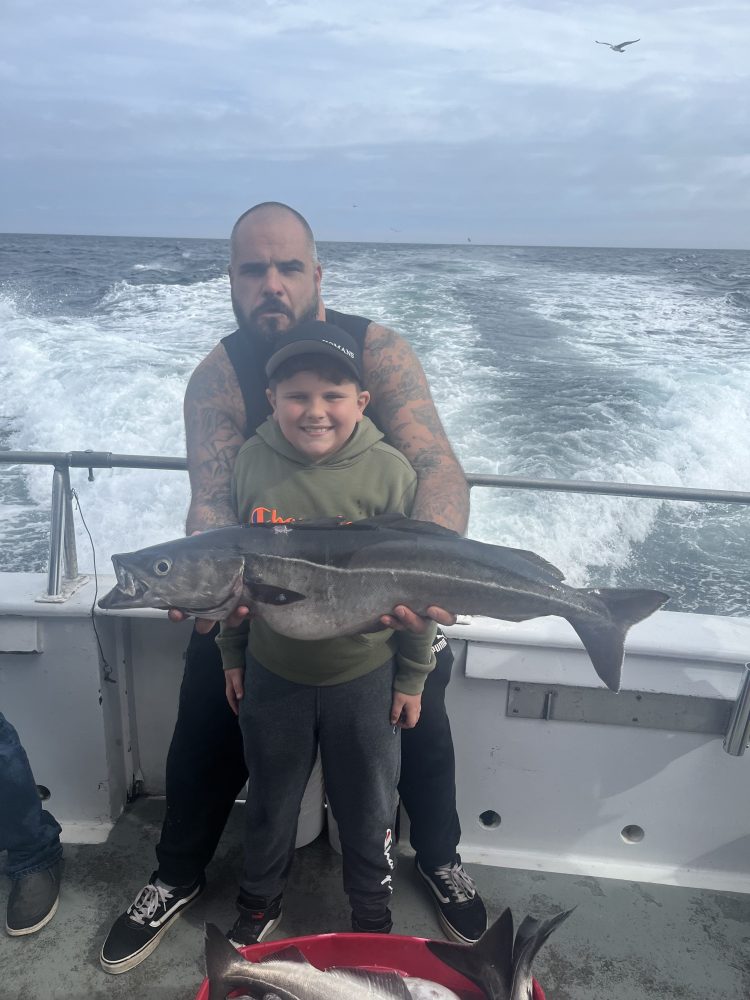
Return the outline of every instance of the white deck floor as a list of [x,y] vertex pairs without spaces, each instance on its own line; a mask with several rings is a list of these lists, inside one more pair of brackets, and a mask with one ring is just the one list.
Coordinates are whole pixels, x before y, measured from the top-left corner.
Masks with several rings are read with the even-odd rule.
[[[541,951],[534,972],[550,1000],[746,1000],[750,995],[750,895],[615,880],[469,865],[494,919],[507,904],[519,918],[528,911],[541,917],[576,904],[578,909]],[[202,927],[209,920],[226,929],[233,921],[237,878],[241,864],[240,809],[235,810],[208,875],[208,890],[166,936],[158,950],[138,968],[120,977],[107,976],[98,965],[98,951],[111,923],[147,879],[155,863],[153,848],[158,836],[163,808],[162,800],[142,798],[127,810],[103,845],[65,845],[66,865],[59,910],[52,922],[37,935],[16,939],[0,936],[0,997],[4,1000],[194,1000],[203,976]],[[279,938],[319,932],[348,930],[348,911],[341,887],[340,860],[323,837],[298,852],[286,898],[284,920],[275,936]],[[437,920],[422,886],[415,877],[409,850],[402,843],[394,908],[395,932],[441,938]],[[4,909],[9,882],[0,879],[0,905]]]

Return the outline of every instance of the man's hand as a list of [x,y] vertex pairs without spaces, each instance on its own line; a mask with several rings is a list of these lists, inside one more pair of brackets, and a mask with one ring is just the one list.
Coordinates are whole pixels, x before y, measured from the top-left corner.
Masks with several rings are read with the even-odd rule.
[[421,709],[421,695],[410,695],[394,690],[393,695],[390,721],[392,725],[402,729],[409,729],[414,728],[419,720]]
[[419,615],[403,605],[398,605],[393,610],[393,614],[381,616],[380,621],[383,626],[399,631],[408,631],[418,634],[423,634],[428,628],[431,620],[445,626],[456,625],[456,615],[433,605],[427,608],[427,618]]
[[230,706],[235,715],[239,715],[239,702],[244,696],[244,667],[240,667],[230,669],[225,671],[225,690],[227,699]]
[[[237,626],[247,617],[251,614],[249,607],[240,604],[226,619],[226,624],[231,627]],[[206,634],[210,632],[217,622],[211,619],[195,618],[195,629],[200,634]],[[168,618],[174,622],[181,622],[186,620],[192,616],[176,609],[170,609],[168,612]]]

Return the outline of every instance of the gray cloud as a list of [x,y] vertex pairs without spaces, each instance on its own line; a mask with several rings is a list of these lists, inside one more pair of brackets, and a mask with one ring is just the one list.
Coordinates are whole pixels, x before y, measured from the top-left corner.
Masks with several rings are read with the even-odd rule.
[[[1,230],[219,235],[243,206],[266,196],[290,199],[320,219],[318,230],[337,238],[398,239],[465,239],[467,226],[487,242],[606,243],[747,246],[748,206],[747,16],[745,5],[628,4],[443,2],[383,0],[376,6],[342,0],[267,2],[164,0],[101,4],[6,1],[0,26],[0,77],[2,81],[0,183],[16,195],[0,211]],[[621,56],[593,43],[595,38],[617,41],[641,35],[643,40]]]

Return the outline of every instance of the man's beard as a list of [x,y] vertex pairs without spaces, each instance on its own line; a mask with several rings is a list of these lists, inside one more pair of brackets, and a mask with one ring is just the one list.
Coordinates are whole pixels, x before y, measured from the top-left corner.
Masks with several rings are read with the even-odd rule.
[[[245,314],[236,300],[232,294],[232,305],[238,327],[245,333],[252,337],[258,337],[268,341],[302,323],[317,318],[319,307],[319,296],[316,290],[309,306],[295,319],[293,312],[284,303],[270,298],[255,309],[249,314]],[[290,321],[288,325],[281,328],[278,321],[285,317]],[[274,310],[269,312],[269,306]]]

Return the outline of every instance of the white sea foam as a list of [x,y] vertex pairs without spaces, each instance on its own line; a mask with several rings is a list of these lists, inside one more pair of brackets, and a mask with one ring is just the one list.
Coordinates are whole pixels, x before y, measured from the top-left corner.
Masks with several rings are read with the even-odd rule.
[[[727,297],[726,288],[699,290],[682,276],[567,270],[513,248],[324,247],[326,304],[375,319],[404,332],[421,358],[449,436],[467,471],[564,478],[618,480],[750,491],[750,423],[746,388],[750,371],[748,313]],[[141,454],[183,454],[182,396],[192,368],[232,326],[227,277],[188,284],[114,282],[88,315],[34,311],[26,296],[0,295],[0,390],[7,447],[44,450],[97,450]],[[668,531],[709,566],[704,575],[727,573],[727,548],[740,552],[743,535],[732,512],[675,503],[668,510],[657,502],[575,494],[474,490],[470,534],[486,540],[535,549],[560,566],[574,583],[609,583],[624,574],[655,532]],[[181,472],[97,471],[92,485],[81,470],[71,474],[96,542],[100,568],[111,553],[182,534],[188,499],[187,477]],[[18,491],[18,473],[0,478],[0,496],[6,500],[0,524],[0,551],[18,546],[19,529],[35,510],[44,512],[49,504],[50,470],[31,467]],[[80,563],[90,569],[89,543],[78,527]],[[141,272],[161,265],[155,256],[134,266]]]
[[[28,316],[6,298],[0,306],[5,334],[0,351],[4,413],[19,430],[12,435],[11,447],[27,450],[62,451],[90,449],[125,454],[184,455],[182,401],[188,375],[220,335],[233,329],[226,278],[198,285],[115,285],[94,316],[80,318]],[[80,496],[81,506],[95,540],[101,567],[111,552],[134,548],[183,533],[189,495],[186,474],[119,469],[96,471],[94,485],[87,482],[87,472],[73,469],[70,477]],[[26,479],[30,498],[48,507],[52,480],[48,466],[27,468]],[[77,527],[81,567],[91,569],[90,545],[79,523]]]

